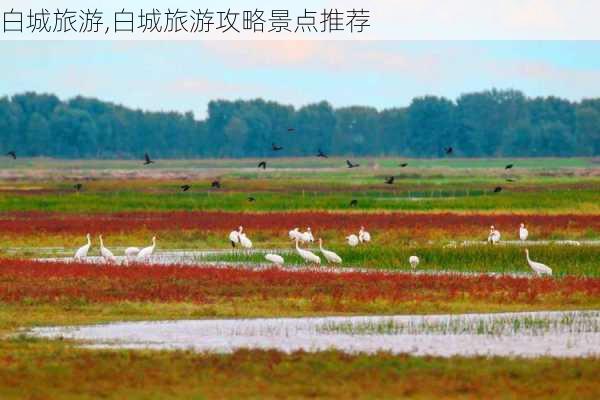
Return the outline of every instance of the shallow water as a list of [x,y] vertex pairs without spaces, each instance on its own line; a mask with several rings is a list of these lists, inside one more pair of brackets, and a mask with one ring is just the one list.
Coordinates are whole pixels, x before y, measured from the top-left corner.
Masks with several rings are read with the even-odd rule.
[[468,356],[516,356],[531,357],[542,356],[571,357],[600,356],[600,311],[554,312],[412,316],[327,317],[315,318],[232,319],[226,320],[191,320],[156,322],[129,322],[73,327],[49,327],[32,329],[26,333],[35,337],[71,339],[85,341],[86,346],[97,348],[115,348],[182,349],[203,352],[228,353],[242,348],[259,349],[274,349],[286,352],[301,350],[312,351],[335,349],[350,353],[362,352],[373,353],[380,351],[449,357],[457,355]]

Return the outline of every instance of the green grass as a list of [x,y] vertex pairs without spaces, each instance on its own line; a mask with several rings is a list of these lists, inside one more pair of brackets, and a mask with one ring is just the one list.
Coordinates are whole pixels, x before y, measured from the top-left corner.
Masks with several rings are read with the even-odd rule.
[[[343,259],[344,266],[401,271],[411,271],[408,259],[411,255],[418,255],[420,259],[419,271],[449,271],[465,273],[481,272],[496,273],[532,273],[526,261],[523,248],[519,246],[495,246],[483,245],[459,246],[455,248],[446,248],[439,246],[401,246],[390,248],[381,246],[372,245],[368,247],[352,248],[346,247],[326,247],[334,251]],[[600,277],[600,246],[543,245],[530,247],[531,258],[548,265],[553,269],[553,275],[559,277],[571,275]],[[264,256],[260,254],[247,255],[242,252],[238,254],[221,255],[205,257],[206,261],[224,261],[244,263],[265,263]],[[283,255],[287,264],[294,264],[304,265],[305,263],[296,253]],[[316,253],[321,256],[322,262],[326,262],[319,252],[317,246],[309,246]]]

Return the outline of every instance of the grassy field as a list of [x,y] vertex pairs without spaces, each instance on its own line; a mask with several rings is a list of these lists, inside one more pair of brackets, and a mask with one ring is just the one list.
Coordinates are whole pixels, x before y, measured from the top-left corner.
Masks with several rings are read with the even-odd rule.
[[[600,240],[600,164],[595,159],[476,159],[411,160],[352,158],[362,166],[349,171],[343,158],[326,159],[268,159],[267,171],[256,170],[257,160],[161,160],[147,168],[137,161],[18,159],[0,161],[0,399],[84,398],[400,398],[600,398],[599,359],[439,358],[389,355],[348,355],[336,352],[282,354],[268,351],[241,351],[227,355],[195,354],[190,352],[110,351],[77,348],[68,342],[30,339],[17,335],[21,327],[141,320],[336,315],[409,314],[600,309],[600,245],[529,244],[532,258],[553,267],[553,278],[531,278],[521,245],[505,244],[494,246],[461,242],[486,240],[490,224],[500,228],[504,240],[516,240],[518,224],[527,223],[531,241]],[[92,256],[98,254],[98,234],[103,234],[110,249],[149,245],[151,236],[158,235],[158,252],[173,250],[229,249],[228,233],[243,224],[256,249],[294,249],[286,233],[297,226],[304,230],[307,226],[344,260],[343,266],[398,272],[333,274],[327,272],[135,266],[126,267],[35,263],[33,257],[72,255],[89,231],[93,236]],[[414,253],[420,257],[419,271],[518,273],[519,277],[411,274],[407,258]],[[204,257],[198,263],[214,261],[247,265],[263,262],[262,255],[238,252]],[[349,248],[344,237],[356,232],[364,224],[374,237],[370,244]],[[285,255],[287,264],[303,264],[295,253]],[[186,182],[193,187],[183,194],[178,187]],[[387,175],[396,177],[393,185],[383,183]],[[212,180],[220,180],[221,189],[210,188]],[[406,169],[397,167],[402,160],[410,163]],[[83,183],[80,193],[72,185]],[[512,171],[503,167],[514,162]]]

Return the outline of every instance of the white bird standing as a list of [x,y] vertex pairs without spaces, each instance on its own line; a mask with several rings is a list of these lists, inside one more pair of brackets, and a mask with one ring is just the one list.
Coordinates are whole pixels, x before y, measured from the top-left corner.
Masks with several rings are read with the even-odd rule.
[[284,263],[284,259],[282,256],[275,254],[270,254],[270,253],[265,255],[265,259],[268,261],[269,261],[278,266],[282,266]]
[[253,245],[251,240],[247,237],[245,233],[240,233],[239,236],[239,241],[242,247],[248,249],[252,248]]
[[413,271],[417,267],[420,261],[418,256],[413,255],[409,257],[409,262]]
[[108,249],[104,247],[102,235],[99,235],[100,245],[100,251],[101,255],[107,263],[108,262],[113,262],[116,260],[113,253]]
[[352,234],[346,237],[347,241],[348,244],[352,247],[353,247],[357,246],[359,242],[359,238],[356,235]]
[[313,235],[310,227],[307,227],[307,232],[306,230],[303,234],[306,242],[314,242],[314,237]]
[[342,261],[341,257],[332,251],[327,250],[323,249],[322,244],[322,240],[323,239],[319,238],[319,247],[321,252],[327,261],[331,263],[341,263]]
[[527,240],[528,236],[528,231],[523,222],[520,224],[519,233],[519,237],[521,241],[523,241]]
[[301,258],[307,262],[318,264],[322,263],[321,262],[320,257],[309,251],[308,250],[300,249],[298,245],[299,240],[296,240],[296,249]]
[[86,236],[87,240],[87,244],[84,245],[79,248],[76,252],[74,256],[74,259],[80,261],[88,256],[87,255],[87,254],[91,246],[91,238],[89,232]]
[[497,244],[500,240],[501,236],[500,232],[493,226],[490,227],[490,232],[488,238],[488,242],[493,244]]
[[143,261],[144,260],[153,254],[154,251],[156,246],[156,237],[155,235],[152,239],[152,245],[144,248],[140,250],[137,256],[137,260],[139,261]]
[[233,248],[237,247],[235,245],[240,243],[240,235],[243,231],[243,227],[241,225],[238,229],[238,230],[231,231],[229,235],[229,239]]
[[137,247],[127,247],[124,252],[125,256],[129,258],[136,257],[140,251],[141,250]]
[[525,249],[526,256],[528,264],[537,275],[537,276],[541,276],[546,275],[551,276],[552,274],[552,269],[546,265],[543,264],[538,262],[532,261],[529,256],[529,252],[528,249]]
[[289,231],[289,238],[293,241],[295,241],[297,239],[301,240],[301,235],[303,235],[299,232],[299,228],[297,227],[292,230]]
[[364,230],[364,226],[361,226],[359,233],[358,238],[361,243],[365,242],[369,242],[371,241],[371,237],[370,233]]

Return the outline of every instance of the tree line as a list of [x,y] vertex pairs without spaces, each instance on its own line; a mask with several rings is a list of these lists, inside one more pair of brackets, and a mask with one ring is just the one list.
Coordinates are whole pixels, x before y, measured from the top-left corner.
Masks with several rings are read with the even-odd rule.
[[[140,111],[91,98],[77,97],[64,102],[54,95],[29,93],[0,98],[0,149],[5,153],[14,149],[21,156],[40,156],[62,158],[140,158],[146,151],[156,158],[195,158],[301,156],[315,155],[319,149],[330,155],[432,157],[442,156],[444,147],[453,146],[456,156],[469,157],[531,156],[600,156],[600,99],[590,99],[574,102],[556,97],[527,97],[517,90],[491,90],[461,95],[454,101],[442,97],[430,96],[415,98],[408,107],[379,110],[371,107],[359,106],[335,108],[325,101],[298,108],[260,99],[244,101],[212,100],[208,105],[208,118],[197,121],[192,113]],[[271,150],[272,143],[283,146],[285,150],[275,153]]]

